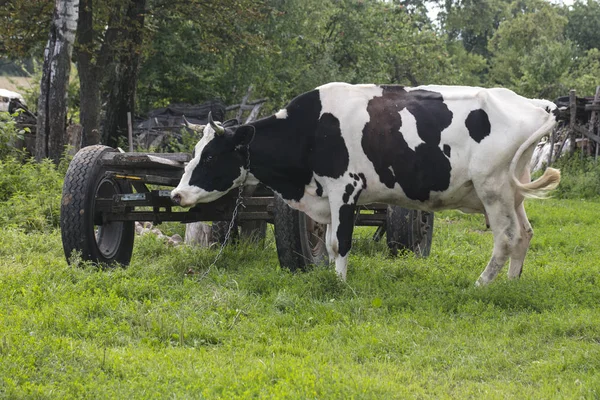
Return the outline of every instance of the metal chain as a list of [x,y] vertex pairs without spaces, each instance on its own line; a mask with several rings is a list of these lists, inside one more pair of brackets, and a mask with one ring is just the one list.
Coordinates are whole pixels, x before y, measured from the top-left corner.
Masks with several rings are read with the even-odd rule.
[[245,208],[245,206],[243,203],[243,192],[245,183],[247,179],[247,175],[249,172],[250,164],[249,143],[246,148],[247,155],[245,168],[246,170],[246,175],[243,182],[241,184],[238,189],[238,194],[233,212],[232,213],[232,218],[230,222],[222,244],[221,245],[219,250],[212,263],[208,266],[207,270],[203,273],[199,279],[200,280],[207,276],[210,271],[212,267],[216,266],[217,262],[220,258],[225,248],[229,241],[231,234],[236,223],[236,218],[238,214],[240,207]]

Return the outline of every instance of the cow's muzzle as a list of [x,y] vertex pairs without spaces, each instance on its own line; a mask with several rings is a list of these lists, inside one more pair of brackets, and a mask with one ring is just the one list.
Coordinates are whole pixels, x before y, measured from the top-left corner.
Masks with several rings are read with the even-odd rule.
[[181,203],[182,198],[180,194],[173,194],[171,197],[172,202],[177,205],[180,205]]

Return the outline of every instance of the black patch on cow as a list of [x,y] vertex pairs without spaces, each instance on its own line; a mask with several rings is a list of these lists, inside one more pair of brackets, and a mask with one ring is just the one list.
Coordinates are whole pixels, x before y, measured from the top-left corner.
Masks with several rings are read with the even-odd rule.
[[339,244],[338,249],[339,255],[343,257],[351,250],[352,240],[352,236],[354,224],[355,205],[345,204],[340,207],[339,212],[339,223],[338,228],[336,234]]
[[321,112],[321,104],[318,90],[314,90],[301,95],[292,100],[286,108],[288,118],[280,119],[273,116],[250,123],[257,129],[254,139],[250,145],[250,170],[257,179],[281,195],[283,199],[299,201],[304,196],[305,186],[309,184],[313,177],[313,171],[310,164],[311,154],[314,148],[314,138]]
[[[343,199],[344,203],[339,210],[339,225],[336,234],[339,245],[339,254],[343,257],[350,251],[352,243],[352,237],[356,207],[360,195],[362,191],[362,188],[357,190],[351,200],[350,197],[354,190],[352,185],[347,184]],[[358,176],[354,175],[357,180],[362,174],[363,184],[367,181],[364,178],[364,174],[360,173]]]
[[358,178],[360,178],[362,182],[362,189],[366,189],[367,187],[367,183],[366,178],[364,174],[365,173],[359,173],[358,176]]
[[317,175],[334,178],[339,178],[347,171],[349,160],[349,154],[342,135],[339,121],[336,117],[329,113],[324,113],[319,120],[318,126],[314,136],[314,147],[310,157],[310,163],[313,170]]
[[448,144],[444,144],[443,147],[443,151],[445,155],[449,158],[451,157],[451,148]]
[[319,197],[322,197],[323,193],[323,188],[319,181],[315,180],[316,185],[317,187],[316,191],[316,195]]
[[345,204],[348,204],[350,199],[350,196],[353,194],[354,190],[354,186],[351,184],[347,184],[345,188],[345,191],[342,199]]
[[[398,183],[409,199],[424,201],[429,199],[431,191],[442,191],[449,188],[451,165],[440,148],[441,132],[451,124],[453,115],[446,105],[440,93],[424,90],[415,90],[408,93],[402,86],[382,86],[383,90],[382,96],[371,99],[367,107],[370,119],[363,130],[362,143],[363,150],[373,165],[382,183],[391,189]],[[424,141],[412,151],[400,131],[402,126],[402,119],[399,112],[406,109],[415,117],[418,135]]]
[[470,112],[468,116],[465,121],[465,124],[469,132],[469,134],[478,144],[486,137],[490,134],[491,128],[490,122],[487,113],[482,109],[478,109]]
[[235,151],[233,140],[225,135],[220,135],[211,140],[204,148],[200,156],[200,160],[198,166],[193,170],[190,178],[189,185],[199,187],[207,191],[226,191],[232,187],[234,182],[240,175],[240,169],[244,164],[245,156],[245,152]]

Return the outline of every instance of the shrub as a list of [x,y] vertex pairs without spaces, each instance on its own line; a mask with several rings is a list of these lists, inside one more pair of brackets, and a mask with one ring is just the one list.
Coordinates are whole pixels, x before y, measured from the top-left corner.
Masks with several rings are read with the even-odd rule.
[[561,170],[561,183],[553,196],[560,198],[583,199],[591,199],[600,197],[600,164],[595,161],[593,157],[586,157],[582,159],[580,154],[576,153],[571,156],[563,157],[553,166]]
[[37,164],[33,159],[25,161],[15,156],[9,156],[0,160],[0,226],[8,227],[14,227],[25,230],[27,232],[40,231],[45,232],[58,227],[59,223],[61,193],[64,174],[64,164],[57,168],[51,161],[47,160]]
[[16,126],[16,122],[14,118],[17,115],[12,115],[6,112],[0,112],[0,160],[10,155],[16,155],[20,152],[14,147],[17,140],[23,138],[24,131],[20,131]]

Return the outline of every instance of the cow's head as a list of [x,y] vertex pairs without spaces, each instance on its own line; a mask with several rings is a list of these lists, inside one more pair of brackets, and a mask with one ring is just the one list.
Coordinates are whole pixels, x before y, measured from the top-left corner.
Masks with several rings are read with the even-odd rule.
[[255,128],[250,125],[244,125],[238,126],[237,120],[231,120],[221,124],[212,120],[213,115],[209,114],[209,124],[204,127],[203,136],[195,147],[192,159],[188,164],[178,185],[171,193],[171,197],[174,203],[187,207],[200,203],[205,203],[213,201],[221,197],[234,188],[243,184],[247,174],[248,146],[254,136]]

